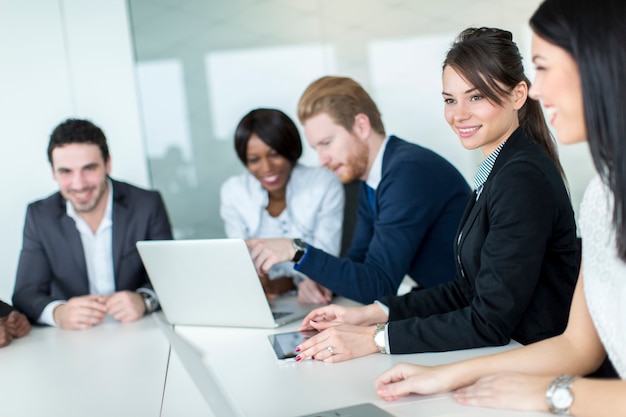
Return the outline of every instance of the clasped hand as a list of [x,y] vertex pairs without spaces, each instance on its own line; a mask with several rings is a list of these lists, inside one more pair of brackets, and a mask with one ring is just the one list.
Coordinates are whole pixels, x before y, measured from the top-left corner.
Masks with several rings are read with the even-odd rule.
[[60,327],[65,329],[80,330],[88,329],[102,322],[107,314],[111,315],[115,319],[123,323],[134,321],[142,317],[145,312],[145,304],[140,294],[129,291],[120,291],[108,296],[96,295],[89,295],[70,298],[67,302],[56,307],[54,311],[54,320]]
[[26,316],[16,310],[12,310],[8,316],[0,318],[0,347],[3,347],[11,343],[13,339],[22,337],[28,334],[31,328],[30,324]]

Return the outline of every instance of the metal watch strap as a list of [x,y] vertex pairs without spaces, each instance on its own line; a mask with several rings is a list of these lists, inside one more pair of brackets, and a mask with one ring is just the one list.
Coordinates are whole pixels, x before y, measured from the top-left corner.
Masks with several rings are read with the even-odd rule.
[[[552,381],[546,392],[546,402],[551,413],[559,415],[570,415],[569,410],[573,402],[573,395],[571,391],[571,387],[573,383],[579,377],[567,375],[560,375]],[[569,400],[566,405],[555,404],[555,396],[559,390],[566,390],[569,395]]]

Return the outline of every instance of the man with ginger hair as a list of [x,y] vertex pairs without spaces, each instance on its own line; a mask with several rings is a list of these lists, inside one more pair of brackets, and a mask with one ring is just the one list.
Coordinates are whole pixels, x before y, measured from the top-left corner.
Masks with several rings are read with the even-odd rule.
[[447,161],[432,151],[394,136],[386,134],[378,108],[367,92],[351,78],[326,76],[313,82],[302,95],[298,105],[298,115],[309,145],[317,151],[320,164],[333,171],[343,183],[360,181],[357,219],[352,242],[345,258],[336,258],[298,239],[252,239],[247,242],[258,272],[266,272],[276,263],[289,260],[296,262],[294,267],[334,293],[364,303],[370,303],[383,296],[395,294],[406,274],[418,284],[418,288],[428,288],[453,280],[455,276],[453,245],[458,224],[470,195],[470,189],[461,174]]

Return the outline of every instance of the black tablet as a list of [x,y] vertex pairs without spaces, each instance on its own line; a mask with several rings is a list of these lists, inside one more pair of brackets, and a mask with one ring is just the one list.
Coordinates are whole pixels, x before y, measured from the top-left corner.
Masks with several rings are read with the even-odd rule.
[[295,348],[305,340],[318,333],[320,333],[316,330],[309,330],[307,331],[299,331],[274,334],[268,336],[270,342],[274,350],[276,355],[279,360],[294,360],[297,355]]

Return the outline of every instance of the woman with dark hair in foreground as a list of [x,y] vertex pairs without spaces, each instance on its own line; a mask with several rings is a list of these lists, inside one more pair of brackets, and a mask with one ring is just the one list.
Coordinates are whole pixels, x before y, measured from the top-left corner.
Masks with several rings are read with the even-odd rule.
[[[376,382],[378,395],[387,400],[393,400],[411,393],[429,394],[455,390],[455,398],[462,404],[489,407],[547,411],[555,413],[597,417],[626,415],[626,332],[626,147],[624,135],[626,131],[626,79],[623,74],[626,57],[626,3],[622,0],[545,0],[529,21],[533,31],[532,58],[538,72],[529,95],[542,101],[560,142],[566,144],[587,141],[598,173],[588,186],[581,207],[580,224],[583,242],[582,265],[570,312],[568,326],[562,335],[504,353],[436,367],[398,364],[380,376]],[[596,379],[580,378],[598,368],[608,354],[621,379]]]

